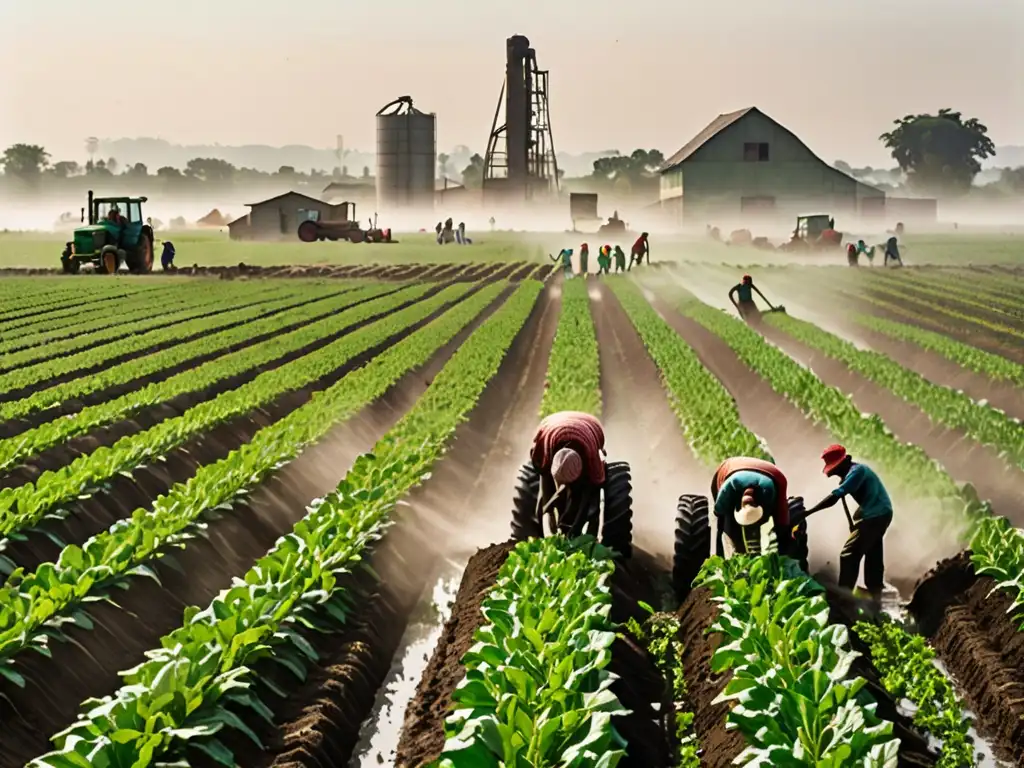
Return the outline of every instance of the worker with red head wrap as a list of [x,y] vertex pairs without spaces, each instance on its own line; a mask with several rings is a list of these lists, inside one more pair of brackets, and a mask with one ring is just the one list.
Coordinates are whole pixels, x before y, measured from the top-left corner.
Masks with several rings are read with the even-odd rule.
[[880,604],[884,581],[884,536],[893,519],[893,509],[890,497],[877,474],[870,468],[854,461],[843,445],[830,445],[822,454],[824,475],[839,477],[841,484],[820,502],[806,511],[808,515],[835,505],[847,496],[851,496],[859,505],[852,518],[852,528],[841,554],[840,563],[839,586],[852,591],[855,587],[863,558],[865,584],[874,601]]
[[645,256],[649,265],[649,251],[648,232],[643,232],[634,243],[632,247],[630,259],[630,269],[635,262],[638,266],[642,264]]
[[589,269],[589,248],[587,243],[583,243],[580,247],[579,261],[580,269],[580,274],[585,277],[588,273]]
[[719,464],[712,481],[711,489],[717,526],[717,540],[716,551],[719,556],[725,556],[723,536],[741,545],[743,552],[759,552],[760,540],[759,532],[756,543],[743,543],[744,526],[757,526],[758,532],[765,521],[771,520],[775,530],[779,552],[787,554],[792,537],[790,526],[786,476],[772,462],[750,457],[733,457]]

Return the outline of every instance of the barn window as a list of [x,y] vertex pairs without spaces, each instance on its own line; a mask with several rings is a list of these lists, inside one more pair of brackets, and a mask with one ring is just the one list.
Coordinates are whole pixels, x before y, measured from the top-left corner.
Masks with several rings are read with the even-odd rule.
[[765,142],[748,142],[744,144],[744,151],[743,158],[745,162],[766,162],[770,159],[769,144]]

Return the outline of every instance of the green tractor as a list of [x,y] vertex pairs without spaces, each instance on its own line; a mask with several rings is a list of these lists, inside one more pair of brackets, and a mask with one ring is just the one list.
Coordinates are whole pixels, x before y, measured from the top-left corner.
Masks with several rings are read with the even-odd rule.
[[88,193],[88,207],[82,209],[81,222],[85,224],[88,211],[88,224],[75,230],[73,241],[67,243],[61,257],[63,272],[76,275],[83,263],[92,263],[100,273],[112,274],[120,269],[138,273],[146,273],[152,270],[154,255],[154,237],[152,229],[143,218],[142,204],[148,201],[146,197],[95,197],[91,189]]

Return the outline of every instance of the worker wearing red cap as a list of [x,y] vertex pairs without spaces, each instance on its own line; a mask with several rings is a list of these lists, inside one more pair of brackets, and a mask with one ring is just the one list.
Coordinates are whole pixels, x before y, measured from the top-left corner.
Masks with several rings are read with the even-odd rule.
[[724,556],[723,533],[735,542],[741,540],[743,532],[742,526],[759,525],[770,518],[775,529],[779,551],[784,554],[788,552],[791,540],[786,477],[772,462],[750,457],[735,457],[725,460],[716,470],[711,487],[717,526],[717,540],[716,551],[719,556]]
[[[542,420],[535,434],[530,454],[531,461],[541,476],[540,503],[545,510],[558,494],[568,499],[571,495],[585,500],[604,484],[606,471],[604,453],[605,437],[601,423],[596,417],[581,412],[565,411],[553,414]],[[576,536],[582,530],[564,531]],[[577,528],[585,521],[574,521]]]
[[730,290],[728,295],[730,300],[735,306],[741,317],[745,320],[760,314],[753,300],[753,291],[757,293],[766,303],[770,304],[753,282],[751,275],[744,274],[741,281]]
[[855,462],[842,445],[830,445],[822,454],[825,475],[840,477],[840,485],[819,503],[806,511],[808,515],[833,506],[849,494],[860,506],[853,516],[853,527],[841,553],[840,564],[839,586],[852,591],[855,587],[863,558],[865,584],[874,601],[880,603],[884,582],[884,536],[893,519],[893,508],[889,495],[877,474],[869,467]]

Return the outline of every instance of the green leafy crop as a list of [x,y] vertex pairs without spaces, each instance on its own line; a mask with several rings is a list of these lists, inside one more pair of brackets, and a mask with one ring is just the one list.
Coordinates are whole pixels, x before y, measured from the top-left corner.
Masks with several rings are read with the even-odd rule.
[[563,287],[561,312],[549,360],[541,409],[542,418],[559,411],[572,410],[597,415],[601,413],[600,373],[598,349],[593,320],[591,315],[586,280],[568,280]]

